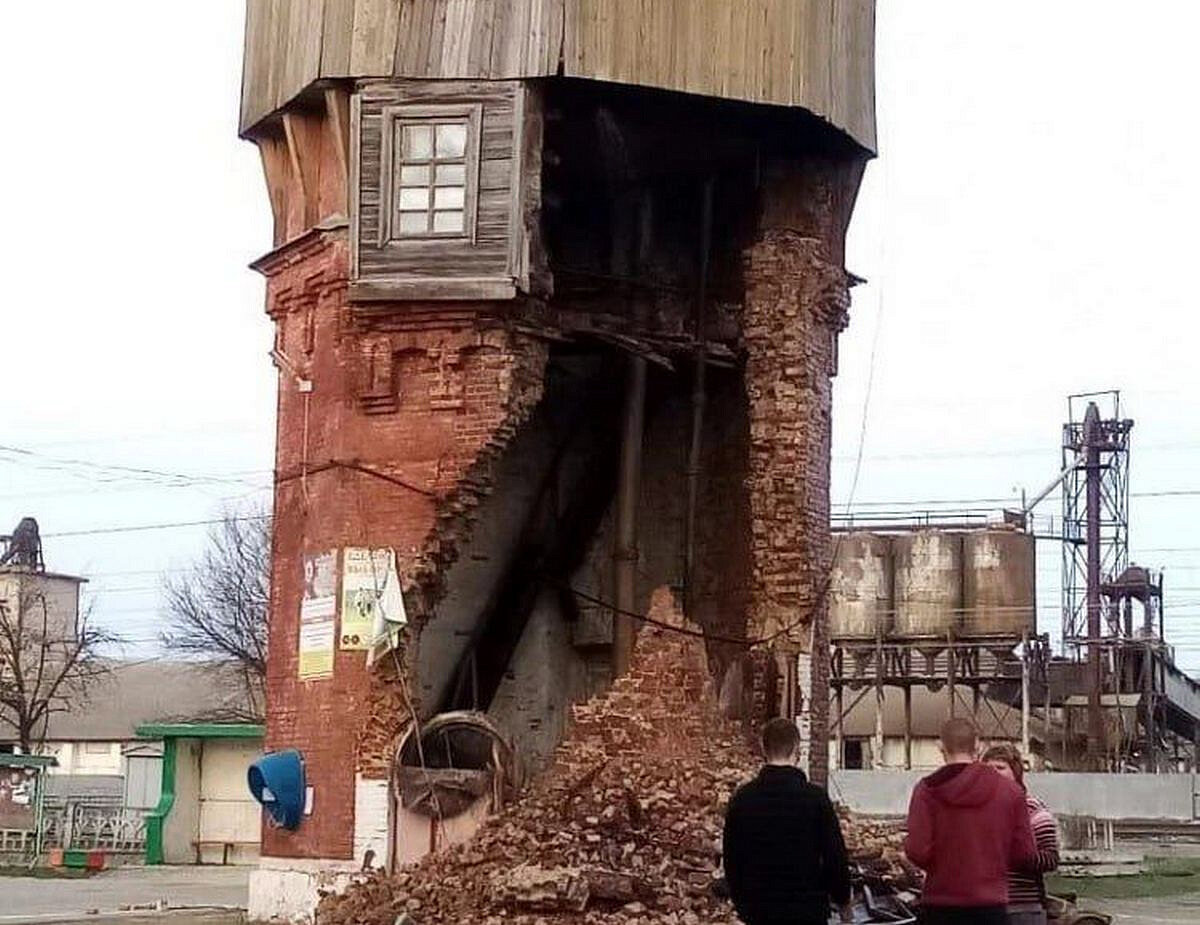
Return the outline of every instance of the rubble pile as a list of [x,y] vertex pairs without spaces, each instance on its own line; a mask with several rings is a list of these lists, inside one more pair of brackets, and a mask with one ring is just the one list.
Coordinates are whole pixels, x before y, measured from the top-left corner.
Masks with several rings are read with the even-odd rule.
[[[573,709],[572,725],[550,768],[513,804],[486,822],[471,841],[442,851],[391,877],[379,872],[366,875],[341,895],[323,897],[316,916],[317,925],[391,925],[406,916],[412,924],[475,923],[482,925],[577,925],[603,922],[624,925],[714,925],[737,922],[731,906],[715,896],[724,808],[734,789],[754,772],[757,762],[741,728],[723,720],[715,703],[702,640],[649,624],[640,631],[631,670],[605,694]],[[894,848],[892,833],[855,822],[846,828],[871,861],[887,864]],[[650,617],[665,623],[683,625],[672,595],[663,588],[653,596]]]
[[898,892],[920,890],[923,874],[903,856],[904,827],[900,822],[856,816],[849,813],[843,806],[837,806],[838,815],[852,866],[869,879],[884,883]]

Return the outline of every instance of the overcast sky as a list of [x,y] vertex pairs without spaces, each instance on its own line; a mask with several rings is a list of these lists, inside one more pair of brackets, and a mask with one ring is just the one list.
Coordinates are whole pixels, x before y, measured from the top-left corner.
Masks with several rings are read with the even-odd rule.
[[[871,282],[857,289],[835,391],[834,502],[849,498],[868,382],[872,380],[856,505],[1006,497],[1040,488],[1056,473],[1067,393],[1120,387],[1127,416],[1134,417],[1133,492],[1193,492],[1132,500],[1133,559],[1167,569],[1168,629],[1184,666],[1200,670],[1200,439],[1197,300],[1190,276],[1200,204],[1195,103],[1200,6],[1183,0],[981,3],[880,0],[877,43],[880,158],[869,167],[848,244],[848,267]],[[28,513],[41,521],[49,568],[88,576],[97,614],[143,652],[160,625],[157,588],[163,572],[182,567],[203,546],[204,526],[67,536],[78,531],[207,520],[225,504],[244,505],[269,498],[275,383],[261,279],[245,267],[271,245],[269,214],[256,150],[236,137],[242,20],[242,0],[116,2],[7,5],[0,40],[0,74],[10,88],[3,176],[9,217],[0,230],[6,285],[1,333],[5,393],[0,409],[0,532]],[[1045,541],[1038,552],[1042,629],[1058,629],[1058,546]]]

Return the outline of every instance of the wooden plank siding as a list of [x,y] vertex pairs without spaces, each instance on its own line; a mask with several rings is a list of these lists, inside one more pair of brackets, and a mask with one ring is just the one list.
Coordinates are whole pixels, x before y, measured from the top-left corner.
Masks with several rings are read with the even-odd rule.
[[[424,280],[436,289],[438,280],[470,279],[511,281],[528,273],[522,230],[521,158],[519,149],[518,112],[523,110],[525,88],[517,81],[398,81],[364,86],[357,101],[357,139],[352,142],[357,177],[356,198],[351,217],[356,251],[353,276],[379,289]],[[481,106],[478,177],[474,240],[453,238],[412,239],[381,241],[382,210],[391,207],[387,204],[383,140],[386,109],[397,106]]]
[[459,80],[508,80],[556,75],[611,81],[761,103],[803,107],[845,132],[870,151],[875,147],[874,76],[874,0],[247,0],[241,119],[245,135],[319,80],[341,78],[435,78]]

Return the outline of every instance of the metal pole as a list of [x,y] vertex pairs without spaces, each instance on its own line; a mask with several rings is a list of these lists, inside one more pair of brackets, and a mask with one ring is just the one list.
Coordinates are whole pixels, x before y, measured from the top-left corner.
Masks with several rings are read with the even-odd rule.
[[701,238],[695,322],[695,341],[692,397],[692,428],[686,476],[687,480],[687,503],[685,523],[685,552],[684,571],[685,603],[691,616],[695,606],[695,561],[696,519],[701,469],[701,456],[705,406],[707,357],[705,332],[708,272],[711,243],[714,180],[710,177],[704,183],[701,199]]
[[1153,773],[1157,772],[1157,746],[1154,711],[1154,693],[1153,660],[1152,648],[1148,638],[1143,643],[1144,648],[1142,692],[1146,750],[1145,767],[1147,771]]
[[1044,716],[1044,745],[1043,754],[1045,759],[1049,760],[1051,755],[1050,746],[1052,725],[1051,720],[1052,698],[1050,678],[1048,640],[1046,645],[1038,645],[1040,671],[1045,683]]
[[949,716],[953,719],[956,715],[955,662],[955,653],[953,647],[953,636],[952,632],[947,632],[947,671],[949,706]]
[[836,727],[836,748],[835,767],[840,770],[844,765],[844,689],[840,682],[837,687],[836,696],[837,722]]
[[1088,403],[1083,424],[1086,476],[1087,606],[1088,642],[1088,731],[1087,750],[1088,764],[1092,770],[1102,770],[1105,751],[1103,720],[1101,709],[1101,604],[1100,600],[1101,482],[1100,446],[1102,440],[1098,407],[1093,403]]
[[873,749],[874,753],[873,768],[878,769],[883,768],[884,730],[884,721],[883,716],[884,706],[882,628],[880,621],[876,619],[875,667],[876,671],[875,686],[875,703]]
[[1030,680],[1028,631],[1023,632],[1021,655],[1021,720],[1022,754],[1023,758],[1028,759],[1030,754]]
[[1127,737],[1122,697],[1124,685],[1124,675],[1128,652],[1128,639],[1126,642],[1113,651],[1113,682],[1115,696],[1117,725],[1116,740],[1114,744],[1114,759],[1116,772],[1120,773],[1124,770],[1125,756],[1124,750]]
[[912,766],[912,692],[910,684],[904,684],[904,758],[906,770],[911,770]]

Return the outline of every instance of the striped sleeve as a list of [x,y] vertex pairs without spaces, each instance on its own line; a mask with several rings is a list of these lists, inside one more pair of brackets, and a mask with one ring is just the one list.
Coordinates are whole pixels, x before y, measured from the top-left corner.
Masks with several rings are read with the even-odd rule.
[[1008,881],[1008,901],[1010,906],[1040,905],[1044,898],[1043,873],[1057,869],[1059,861],[1059,851],[1057,827],[1053,816],[1045,806],[1032,797],[1027,797],[1027,806],[1036,847],[1036,853],[1032,867],[1010,871]]
[[1037,848],[1037,853],[1033,868],[1036,872],[1043,873],[1056,870],[1059,863],[1059,849],[1057,827],[1054,818],[1047,808],[1039,802],[1030,799],[1031,823]]

